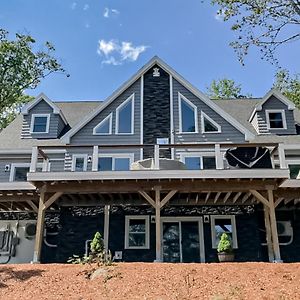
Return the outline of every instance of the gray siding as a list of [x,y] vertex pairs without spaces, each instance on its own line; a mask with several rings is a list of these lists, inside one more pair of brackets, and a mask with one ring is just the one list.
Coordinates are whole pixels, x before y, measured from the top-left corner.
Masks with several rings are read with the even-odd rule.
[[[294,115],[293,111],[289,110],[287,106],[282,102],[275,97],[273,96],[269,98],[269,100],[264,103],[261,111],[256,112],[257,117],[257,121],[258,133],[263,134],[269,134],[267,133],[276,134],[281,134],[285,135],[296,134],[296,129],[295,124]],[[287,129],[273,129],[269,130],[267,129],[266,110],[270,110],[268,109],[281,109],[285,110],[286,121],[287,125]]]
[[[82,144],[94,145],[109,144],[140,144],[140,105],[141,101],[140,96],[140,79],[139,79],[133,84],[124,92],[111,103],[93,119],[76,133],[71,139],[71,145]],[[125,101],[129,97],[134,93],[135,97],[134,98],[134,134],[127,134],[119,135],[115,134],[116,128],[116,111],[117,107]],[[112,111],[112,135],[93,135],[93,128],[101,122],[104,118],[108,116]]]
[[[175,139],[175,143],[212,142],[244,142],[245,140],[244,134],[239,131],[233,126],[225,120],[222,116],[218,114],[201,100],[174,79],[173,80],[173,105],[174,123]],[[183,134],[179,133],[179,113],[178,96],[178,92],[179,92],[195,105],[197,106],[198,118],[198,127],[199,133],[191,133]],[[221,126],[222,133],[201,133],[201,110]]]
[[[51,139],[53,138],[57,138],[64,127],[64,123],[61,118],[58,114],[53,114],[53,109],[43,100],[42,100],[30,110],[29,114],[23,116],[23,122],[22,127],[21,138],[38,138],[36,139],[45,138]],[[42,134],[30,133],[30,130],[32,114],[50,114],[50,119],[49,132],[44,134]]]

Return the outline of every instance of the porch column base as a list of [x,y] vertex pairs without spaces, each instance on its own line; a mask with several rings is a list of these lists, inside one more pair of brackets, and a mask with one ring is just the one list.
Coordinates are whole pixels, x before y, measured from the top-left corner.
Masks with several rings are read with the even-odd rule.
[[157,263],[162,263],[164,261],[160,259],[156,259],[152,262]]

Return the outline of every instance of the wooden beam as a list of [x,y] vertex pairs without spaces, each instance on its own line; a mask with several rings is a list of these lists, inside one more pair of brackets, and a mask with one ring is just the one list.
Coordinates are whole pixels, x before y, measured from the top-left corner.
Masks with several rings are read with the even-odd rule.
[[273,262],[274,260],[274,253],[273,249],[272,236],[270,222],[270,218],[269,209],[268,207],[264,205],[264,217],[266,232],[266,239],[268,251],[268,254],[269,262]]
[[177,193],[177,190],[172,190],[174,191],[170,191],[163,199],[160,203],[160,208],[163,208],[168,201]]
[[59,197],[63,195],[63,192],[57,192],[49,198],[44,204],[44,208],[46,209],[56,201]]
[[233,204],[236,202],[242,193],[240,192],[239,192],[234,196],[233,200]]
[[223,200],[224,203],[226,203],[226,202],[230,196],[231,194],[231,192],[227,192]]
[[252,194],[249,192],[247,193],[246,193],[242,199],[242,203],[245,203],[249,198]]
[[209,192],[208,192],[205,199],[205,205],[209,199],[211,193]]
[[154,208],[156,207],[156,203],[155,202],[147,193],[143,191],[139,191],[139,194],[143,196]]
[[44,204],[45,200],[45,193],[41,193],[39,203],[38,215],[37,219],[36,232],[35,242],[33,258],[33,263],[40,263],[41,253],[43,240],[44,234],[44,226],[45,214],[46,208]]
[[268,207],[269,207],[269,201],[258,192],[259,191],[254,190],[250,190],[250,193],[255,196],[257,200],[258,200]]
[[88,181],[83,181],[80,185],[76,182],[70,182],[48,185],[45,191],[51,193],[56,192],[73,193],[97,193],[101,192],[106,193],[132,192],[145,191],[153,191],[156,185],[161,185],[163,191],[177,190],[180,192],[211,192],[209,191],[218,192],[244,192],[250,190],[267,190],[266,186],[273,184],[275,190],[276,186],[276,182],[267,180],[263,183],[262,180],[244,180],[239,183],[234,181],[218,180],[217,183],[211,180],[202,181],[204,180],[185,180],[183,185],[180,180],[164,181],[159,182],[158,180],[153,181],[141,180],[137,182],[133,180],[125,181],[112,182],[106,181],[95,181],[91,183]]
[[38,213],[38,208],[33,201],[29,200],[27,202],[29,206],[33,209],[34,212]]
[[214,199],[214,203],[218,203],[217,202],[221,194],[221,192],[218,192],[215,197]]
[[268,191],[269,206],[270,220],[273,246],[275,261],[280,262],[281,262],[281,259],[280,250],[278,237],[277,226],[274,200],[273,191],[269,190]]
[[278,198],[275,202],[274,206],[275,206],[276,209],[277,207],[284,199],[285,198],[283,198]]
[[157,188],[155,190],[155,218],[156,238],[156,262],[160,262],[162,261],[161,254],[161,222],[160,213],[161,209],[160,196],[160,190],[161,189]]

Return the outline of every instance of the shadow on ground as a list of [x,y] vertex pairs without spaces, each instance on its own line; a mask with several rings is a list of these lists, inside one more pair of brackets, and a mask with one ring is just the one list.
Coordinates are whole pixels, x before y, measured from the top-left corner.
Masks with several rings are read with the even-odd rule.
[[45,271],[36,269],[37,270],[14,270],[14,268],[12,267],[1,267],[0,265],[0,288],[4,288],[9,286],[8,285],[7,282],[12,279],[19,281],[25,281],[33,277],[41,276],[41,274]]

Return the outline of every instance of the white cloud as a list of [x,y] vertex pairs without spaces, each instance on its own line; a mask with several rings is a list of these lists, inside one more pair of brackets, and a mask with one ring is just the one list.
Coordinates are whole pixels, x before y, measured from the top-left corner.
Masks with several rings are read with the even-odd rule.
[[121,13],[116,9],[111,9],[107,7],[104,8],[103,16],[106,18],[108,18],[112,15],[117,15]]
[[109,9],[106,7],[104,10],[103,16],[106,18],[109,18]]
[[98,54],[103,57],[102,64],[120,65],[127,61],[132,62],[136,61],[140,55],[140,54],[144,52],[148,47],[144,45],[135,46],[130,42],[125,41],[121,42],[117,40],[111,40],[107,41],[103,40],[99,40],[99,43],[97,51]]
[[74,10],[76,9],[77,5],[76,1],[75,3],[74,1],[71,5],[71,9]]
[[83,8],[84,11],[88,10],[90,6],[88,5],[90,4],[85,4]]
[[217,11],[215,15],[214,16],[214,17],[216,20],[222,22],[220,21],[224,21],[225,14],[222,10],[218,10],[220,11]]

